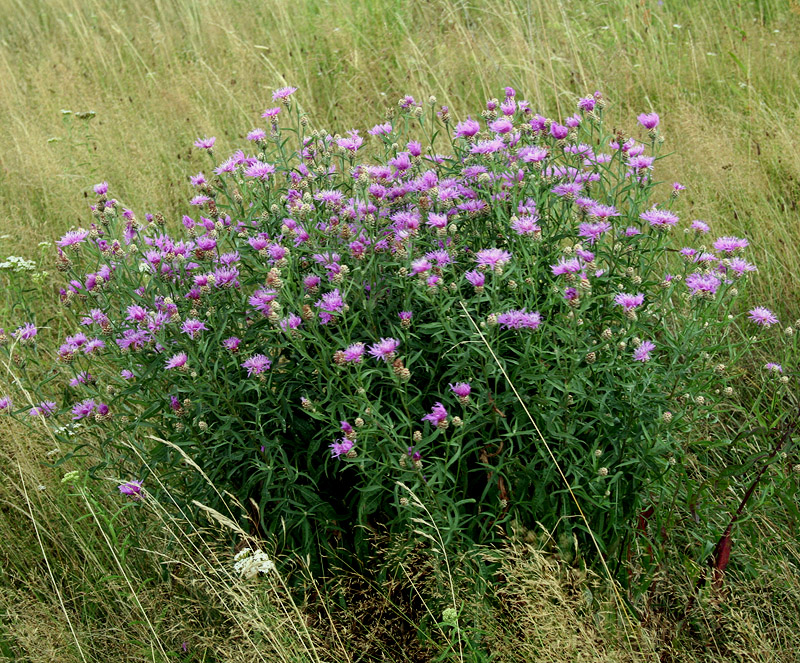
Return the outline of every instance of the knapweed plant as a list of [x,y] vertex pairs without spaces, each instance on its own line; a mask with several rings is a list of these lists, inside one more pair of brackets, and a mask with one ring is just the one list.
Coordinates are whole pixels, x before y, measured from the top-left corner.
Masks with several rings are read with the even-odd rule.
[[[298,551],[358,544],[373,527],[407,532],[418,528],[417,498],[429,509],[447,542],[493,540],[511,520],[554,535],[567,533],[588,544],[590,529],[604,555],[623,555],[632,524],[649,508],[667,508],[670,471],[684,460],[680,433],[719,410],[734,391],[737,361],[752,343],[748,336],[779,322],[765,307],[742,313],[734,302],[753,271],[745,238],[709,236],[709,224],[681,219],[675,210],[683,185],[657,185],[653,175],[661,144],[656,113],[642,114],[637,137],[604,134],[600,93],[578,100],[576,115],[557,121],[538,115],[508,87],[502,101],[491,100],[478,118],[452,122],[447,108],[406,98],[373,129],[333,135],[312,125],[295,100],[295,88],[281,88],[264,116],[267,126],[248,133],[249,148],[219,160],[212,137],[196,141],[209,166],[190,178],[194,191],[182,223],[157,214],[140,217],[113,198],[106,182],[96,186],[92,223],[69,231],[58,242],[58,266],[67,278],[60,300],[75,314],[75,326],[52,357],[28,353],[27,361],[59,366],[38,402],[16,410],[57,422],[65,447],[90,454],[153,491],[147,468],[155,469],[181,499],[214,505],[224,489],[249,506],[261,532]],[[25,355],[38,332],[32,323],[10,333],[12,353]],[[778,392],[783,368],[772,363],[766,370]]]

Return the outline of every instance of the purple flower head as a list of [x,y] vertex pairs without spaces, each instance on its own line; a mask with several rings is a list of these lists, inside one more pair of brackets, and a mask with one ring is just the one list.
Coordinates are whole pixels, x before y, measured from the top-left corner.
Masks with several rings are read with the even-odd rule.
[[240,365],[248,370],[248,377],[255,375],[258,375],[271,368],[271,360],[263,354],[255,354]]
[[358,135],[359,131],[354,129],[348,131],[348,137],[337,139],[336,142],[340,148],[353,152],[357,151],[363,144],[363,139]]
[[78,244],[84,242],[89,235],[89,231],[82,229],[76,229],[78,230],[69,231],[56,243],[58,247],[65,248],[68,246],[73,246]]
[[778,319],[769,309],[762,307],[756,307],[749,311],[749,319],[759,325],[767,327],[778,323]]
[[579,259],[575,258],[560,258],[556,265],[551,265],[552,274],[556,276],[570,274],[574,275],[581,271],[583,267]]
[[167,370],[178,369],[182,369],[186,366],[188,359],[187,353],[182,352],[174,355],[168,359],[165,363],[165,367]]
[[542,232],[540,227],[537,223],[539,217],[535,215],[524,215],[513,220],[510,225],[512,230],[513,230],[520,235],[528,235]]
[[501,327],[508,329],[513,329],[517,330],[525,328],[533,330],[537,329],[541,323],[541,316],[539,312],[526,312],[524,308],[521,310],[511,310],[498,315],[497,322]]
[[475,270],[473,270],[465,273],[465,278],[476,288],[483,288],[485,284],[485,273]]
[[501,118],[489,124],[489,128],[496,133],[503,134],[510,132],[513,128],[513,123],[508,119],[502,116]]
[[398,339],[390,338],[381,338],[379,342],[370,346],[369,351],[370,355],[379,360],[387,361],[395,356],[395,354],[400,345],[400,341]]
[[289,97],[295,92],[298,91],[296,87],[287,86],[280,88],[273,92],[272,98],[274,102],[275,101],[287,99]]
[[320,276],[314,275],[307,275],[303,280],[305,290],[314,290],[319,287],[321,280]]
[[197,206],[201,206],[211,201],[210,197],[203,195],[195,196],[189,201],[191,205]]
[[374,136],[389,135],[392,131],[392,127],[391,123],[387,122],[385,123],[376,125],[371,129],[367,133]]
[[591,96],[579,99],[577,104],[579,109],[584,111],[589,112],[593,111],[596,105],[596,99]]
[[650,223],[651,226],[658,228],[667,228],[676,224],[679,219],[675,214],[666,210],[659,210],[654,207],[640,214],[640,218]]
[[134,378],[135,374],[131,371],[128,369],[123,369],[120,373],[121,377],[126,380],[130,380]]
[[611,224],[607,221],[600,221],[593,223],[582,223],[579,227],[579,236],[586,238],[591,246],[605,233],[611,229]]
[[495,139],[493,140],[485,140],[477,142],[470,150],[470,154],[490,154],[504,150],[506,146],[502,139]]
[[332,458],[338,458],[345,455],[352,450],[355,444],[354,440],[343,437],[338,442],[334,442],[328,446],[331,450],[331,454]]
[[244,174],[245,176],[264,181],[268,180],[269,176],[276,171],[275,165],[259,161],[257,161],[250,165],[245,169]]
[[200,149],[212,150],[216,140],[216,137],[210,137],[206,138],[198,139],[194,142],[194,146]]
[[270,108],[265,110],[262,114],[262,118],[271,120],[277,116],[281,111],[281,107]]
[[715,295],[721,282],[720,278],[713,274],[708,274],[694,273],[685,278],[685,282],[690,291],[691,295],[705,297],[709,298]]
[[92,399],[86,399],[74,405],[72,409],[73,416],[73,420],[80,420],[89,416],[95,409],[95,401]]
[[30,409],[29,414],[30,417],[50,417],[56,412],[57,406],[55,402],[51,401],[43,401],[36,406]]
[[764,368],[770,372],[783,373],[783,370],[781,365],[776,363],[771,362],[766,364]]
[[411,270],[410,275],[415,276],[413,275],[423,274],[428,271],[432,268],[432,263],[427,258],[423,257],[416,260],[412,261],[411,266]]
[[200,331],[207,330],[207,328],[203,322],[199,320],[190,318],[185,321],[181,327],[182,332],[190,336],[190,338],[194,339],[196,334],[198,334]]
[[710,227],[705,223],[699,220],[693,220],[690,226],[691,229],[700,234],[704,234],[710,232]]
[[623,307],[626,312],[631,311],[642,305],[644,298],[644,293],[639,293],[635,295],[626,293],[618,293],[614,299],[615,304]]
[[38,331],[36,327],[33,323],[26,323],[19,327],[16,331],[12,333],[12,337],[16,339],[19,343],[24,343],[29,341],[37,335]]
[[365,350],[365,343],[354,343],[349,346],[343,351],[342,355],[345,362],[353,364],[361,362],[363,354]]
[[480,124],[476,121],[470,118],[455,125],[454,138],[464,137],[465,138],[470,138],[477,134],[480,130]]
[[460,399],[466,399],[470,396],[471,392],[471,384],[462,382],[458,382],[454,385],[449,383],[450,388],[456,396]]
[[287,317],[280,320],[279,325],[283,332],[289,332],[298,329],[302,324],[302,318],[291,312]]
[[93,186],[94,193],[100,196],[104,196],[108,192],[109,186],[108,182],[104,181],[100,183]]
[[119,485],[118,488],[121,494],[135,499],[139,499],[142,488],[143,482],[142,480],[131,480],[133,481],[128,481]]
[[225,338],[222,342],[223,347],[233,353],[237,352],[241,342],[240,338],[234,336],[234,337]]
[[9,397],[5,396],[0,399],[0,412],[4,412],[10,410],[13,405],[12,401]]
[[627,237],[632,237],[641,234],[641,232],[638,227],[630,226],[625,229],[625,230],[623,234]]
[[558,123],[553,122],[550,127],[550,135],[559,140],[566,138],[569,132],[569,127],[557,124]]
[[266,130],[259,128],[257,128],[252,130],[246,135],[246,139],[253,142],[265,140],[266,136]]
[[567,287],[564,292],[564,299],[569,302],[577,301],[579,298],[579,294],[577,289],[573,287]]
[[190,176],[190,184],[195,187],[205,185],[207,181],[203,173],[199,172],[196,176]]
[[633,355],[633,360],[641,362],[646,362],[650,360],[650,354],[655,348],[655,344],[649,340],[645,340],[634,350]]
[[750,244],[747,239],[728,236],[719,238],[713,243],[713,248],[717,251],[725,253],[732,253],[745,248]]
[[488,268],[493,269],[502,268],[512,257],[509,252],[495,248],[479,250],[476,254],[476,262],[479,268]]
[[407,455],[413,460],[411,461],[417,462],[421,460],[422,456],[420,452],[415,450],[413,446],[407,448]]
[[649,130],[653,130],[659,125],[660,119],[657,113],[642,113],[637,118],[640,124],[644,127]]
[[327,324],[333,319],[333,315],[344,310],[345,304],[338,288],[330,292],[323,294],[321,299],[315,302],[315,307],[320,309],[319,315],[323,325]]
[[430,413],[422,417],[421,421],[429,421],[434,426],[443,428],[447,426],[448,412],[440,401],[434,404]]

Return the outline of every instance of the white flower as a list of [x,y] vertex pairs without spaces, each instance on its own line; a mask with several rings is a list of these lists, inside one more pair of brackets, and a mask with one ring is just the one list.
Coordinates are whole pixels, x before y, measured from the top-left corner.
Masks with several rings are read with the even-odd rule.
[[234,571],[246,579],[251,579],[260,574],[266,574],[275,569],[275,565],[263,551],[259,550],[254,551],[250,548],[245,548],[235,555]]

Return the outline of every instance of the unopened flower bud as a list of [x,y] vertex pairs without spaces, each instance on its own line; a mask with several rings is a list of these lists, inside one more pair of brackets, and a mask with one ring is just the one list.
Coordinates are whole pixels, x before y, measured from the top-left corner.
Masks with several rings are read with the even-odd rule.
[[608,468],[604,467],[600,467],[598,471],[598,476],[602,477],[606,477],[607,476],[609,472]]
[[672,422],[673,416],[671,412],[667,411],[662,414],[662,419],[665,424],[668,424]]

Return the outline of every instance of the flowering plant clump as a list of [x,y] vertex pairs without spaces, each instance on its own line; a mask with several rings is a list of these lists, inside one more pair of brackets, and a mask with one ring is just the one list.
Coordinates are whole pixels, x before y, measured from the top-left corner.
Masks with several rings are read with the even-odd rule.
[[[380,125],[339,135],[312,128],[287,87],[274,92],[277,106],[264,112],[268,126],[250,131],[251,148],[218,159],[213,137],[196,140],[209,166],[191,178],[190,206],[180,223],[157,214],[140,217],[110,196],[114,188],[99,184],[89,227],[72,229],[58,242],[57,264],[66,277],[60,300],[74,312],[75,325],[55,353],[65,388],[60,402],[43,401],[29,413],[64,423],[81,422],[80,444],[114,464],[135,464],[137,477],[156,467],[184,499],[213,503],[219,493],[182,462],[187,455],[217,487],[258,506],[259,528],[304,551],[326,542],[351,543],[371,527],[413,530],[416,513],[400,487],[413,491],[435,516],[447,538],[488,541],[510,520],[585,533],[589,527],[605,552],[620,548],[636,517],[661,499],[672,468],[683,460],[680,432],[723,407],[737,383],[730,369],[747,347],[727,342],[730,325],[750,328],[746,334],[775,334],[780,322],[766,307],[743,313],[734,303],[755,267],[747,260],[747,240],[731,237],[708,241],[709,224],[684,220],[675,208],[682,184],[662,199],[653,176],[660,143],[656,113],[640,115],[646,139],[603,134],[601,93],[578,100],[578,113],[558,121],[538,115],[508,87],[503,100],[490,99],[481,117],[452,124],[448,109],[405,97]],[[37,328],[29,322],[10,334],[19,345],[32,342]],[[785,364],[764,374],[774,389],[781,389]]]

